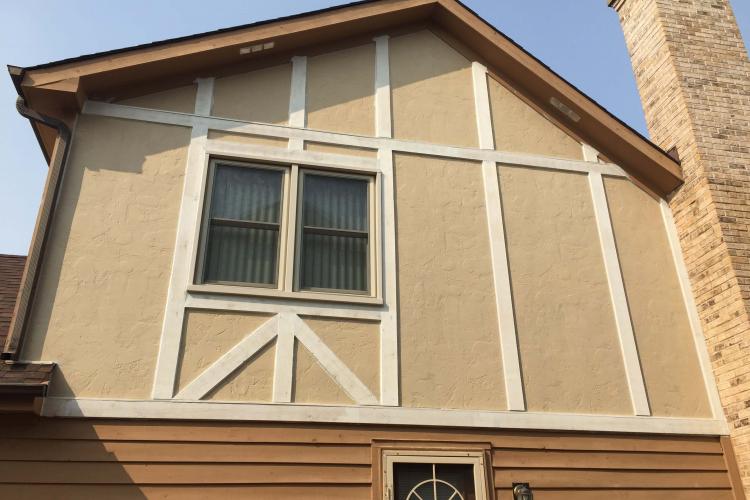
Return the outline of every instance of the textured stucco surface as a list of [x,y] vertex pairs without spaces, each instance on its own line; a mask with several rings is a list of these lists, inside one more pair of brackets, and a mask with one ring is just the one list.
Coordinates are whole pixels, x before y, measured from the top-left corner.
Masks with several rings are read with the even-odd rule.
[[527,410],[584,413],[633,414],[611,302],[587,178],[583,175],[501,166],[499,172],[507,239],[510,271]]
[[380,322],[307,317],[303,317],[304,321],[316,334],[336,355],[370,390],[376,397],[380,394],[379,382],[380,368]]
[[447,160],[399,154],[395,156],[399,305],[401,390],[403,406],[470,409],[506,409],[489,243],[480,163]]
[[390,39],[390,75],[391,79],[393,132],[395,138],[442,144],[472,147],[477,147],[477,135],[471,65],[468,60],[427,29],[396,37]]
[[301,342],[295,339],[295,365],[292,401],[296,403],[319,404],[337,404],[350,405],[354,404],[352,400],[346,393],[330,376]]
[[688,319],[658,202],[627,180],[606,178],[605,185],[623,277],[651,409],[653,415],[691,417],[710,417],[711,413]]
[[319,152],[343,155],[355,156],[375,158],[377,155],[377,151],[372,149],[336,145],[330,144],[311,142],[305,142],[304,148],[308,151]]
[[[183,388],[239,342],[269,319],[271,315],[246,313],[187,310],[185,315],[177,378],[177,392]],[[270,373],[267,373],[267,355],[260,355],[244,365],[222,384],[223,389],[216,390],[216,394],[210,394],[207,399],[238,399],[252,401],[270,401],[273,376],[273,349],[270,348]]]
[[239,134],[213,130],[209,130],[208,135],[208,139],[220,140],[245,145],[256,145],[272,147],[285,148],[288,146],[288,140],[283,138],[270,137],[264,136],[245,134]]
[[154,109],[187,113],[193,113],[195,108],[196,89],[196,85],[188,85],[131,98],[121,100],[117,102],[119,104]]
[[291,84],[291,63],[285,64],[216,79],[214,89],[214,99],[212,112],[214,116],[275,124],[286,124],[288,120],[289,104]]
[[59,363],[50,392],[54,396],[146,398],[150,395],[171,265],[189,134],[186,128],[89,116],[79,116],[62,190],[51,229],[51,238],[40,275],[39,290],[31,316],[22,359],[53,360]]
[[363,135],[374,135],[374,105],[375,49],[374,43],[323,54],[308,58],[307,93],[306,107],[308,128]]
[[556,157],[583,160],[581,144],[551,122],[493,78],[487,77],[495,145],[496,150],[535,154]]

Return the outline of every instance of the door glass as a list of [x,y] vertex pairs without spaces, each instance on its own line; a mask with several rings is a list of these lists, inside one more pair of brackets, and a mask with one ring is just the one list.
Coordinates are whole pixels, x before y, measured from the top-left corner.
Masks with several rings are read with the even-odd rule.
[[473,464],[466,464],[394,463],[394,494],[396,500],[477,500],[474,484]]

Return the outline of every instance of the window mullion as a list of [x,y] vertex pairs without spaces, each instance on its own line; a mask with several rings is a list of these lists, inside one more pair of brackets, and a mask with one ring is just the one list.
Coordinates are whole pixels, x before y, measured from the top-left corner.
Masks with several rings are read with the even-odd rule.
[[297,222],[300,174],[298,165],[292,165],[290,175],[289,192],[288,215],[286,221],[286,242],[285,249],[286,255],[282,256],[284,260],[284,268],[282,289],[286,291],[293,291],[295,288],[295,271],[299,262],[295,245],[298,231]]

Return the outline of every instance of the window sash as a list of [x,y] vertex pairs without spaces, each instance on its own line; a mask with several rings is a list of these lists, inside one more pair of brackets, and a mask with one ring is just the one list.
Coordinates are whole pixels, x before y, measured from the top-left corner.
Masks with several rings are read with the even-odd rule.
[[[271,165],[245,162],[237,162],[222,160],[211,160],[210,165],[204,207],[205,223],[201,232],[202,243],[201,248],[200,263],[197,275],[201,283],[210,284],[218,284],[249,287],[278,288],[279,279],[280,261],[283,256],[281,245],[282,226],[284,218],[284,206],[286,199],[286,174],[287,168]],[[274,244],[273,267],[270,272],[271,282],[232,280],[212,279],[208,277],[211,253],[212,229],[217,227],[232,228],[239,228],[249,230],[274,231],[273,240]],[[233,168],[245,168],[260,171],[278,171],[282,177],[278,194],[278,205],[275,209],[277,222],[238,219],[223,217],[214,217],[213,212],[213,204],[216,193],[216,179],[219,171],[222,167]]]
[[[324,171],[311,169],[300,169],[297,188],[297,223],[294,265],[294,291],[301,291],[324,292],[342,294],[372,296],[375,252],[373,246],[372,235],[375,231],[375,215],[374,194],[375,177],[366,175]],[[346,288],[334,288],[310,286],[303,286],[303,269],[305,264],[303,260],[305,235],[316,234],[328,236],[362,239],[366,240],[364,271],[364,289]],[[309,225],[305,225],[305,182],[307,176],[329,177],[343,179],[351,179],[366,182],[365,197],[365,222],[366,230],[343,229]]]
[[383,450],[382,455],[382,464],[385,477],[385,483],[382,491],[384,500],[395,500],[395,468],[398,463],[449,465],[471,464],[473,468],[474,487],[477,500],[485,500],[489,498],[486,486],[486,468],[483,451],[445,451],[436,449],[431,451],[405,450]]

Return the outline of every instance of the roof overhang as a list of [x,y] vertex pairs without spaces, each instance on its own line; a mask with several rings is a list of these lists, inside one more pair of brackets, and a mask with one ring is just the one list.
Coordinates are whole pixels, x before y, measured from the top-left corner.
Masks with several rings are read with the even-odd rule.
[[[273,41],[273,48],[256,57],[272,58],[290,54],[303,47],[322,45],[344,39],[363,37],[409,24],[424,22],[436,24],[468,47],[491,69],[544,111],[557,119],[587,143],[600,151],[657,194],[665,196],[683,183],[679,164],[662,150],[622,122],[459,2],[455,0],[370,0],[295,16],[71,59],[10,71],[19,93],[25,97],[28,106],[42,113],[65,120],[75,115],[86,98],[104,95],[123,88],[133,88],[160,79],[188,83],[198,76],[210,76],[223,68],[247,64],[247,57],[240,54],[240,47]],[[47,156],[55,143],[48,136],[50,131],[36,130]],[[550,103],[554,100],[564,105],[580,118],[575,122]]]

